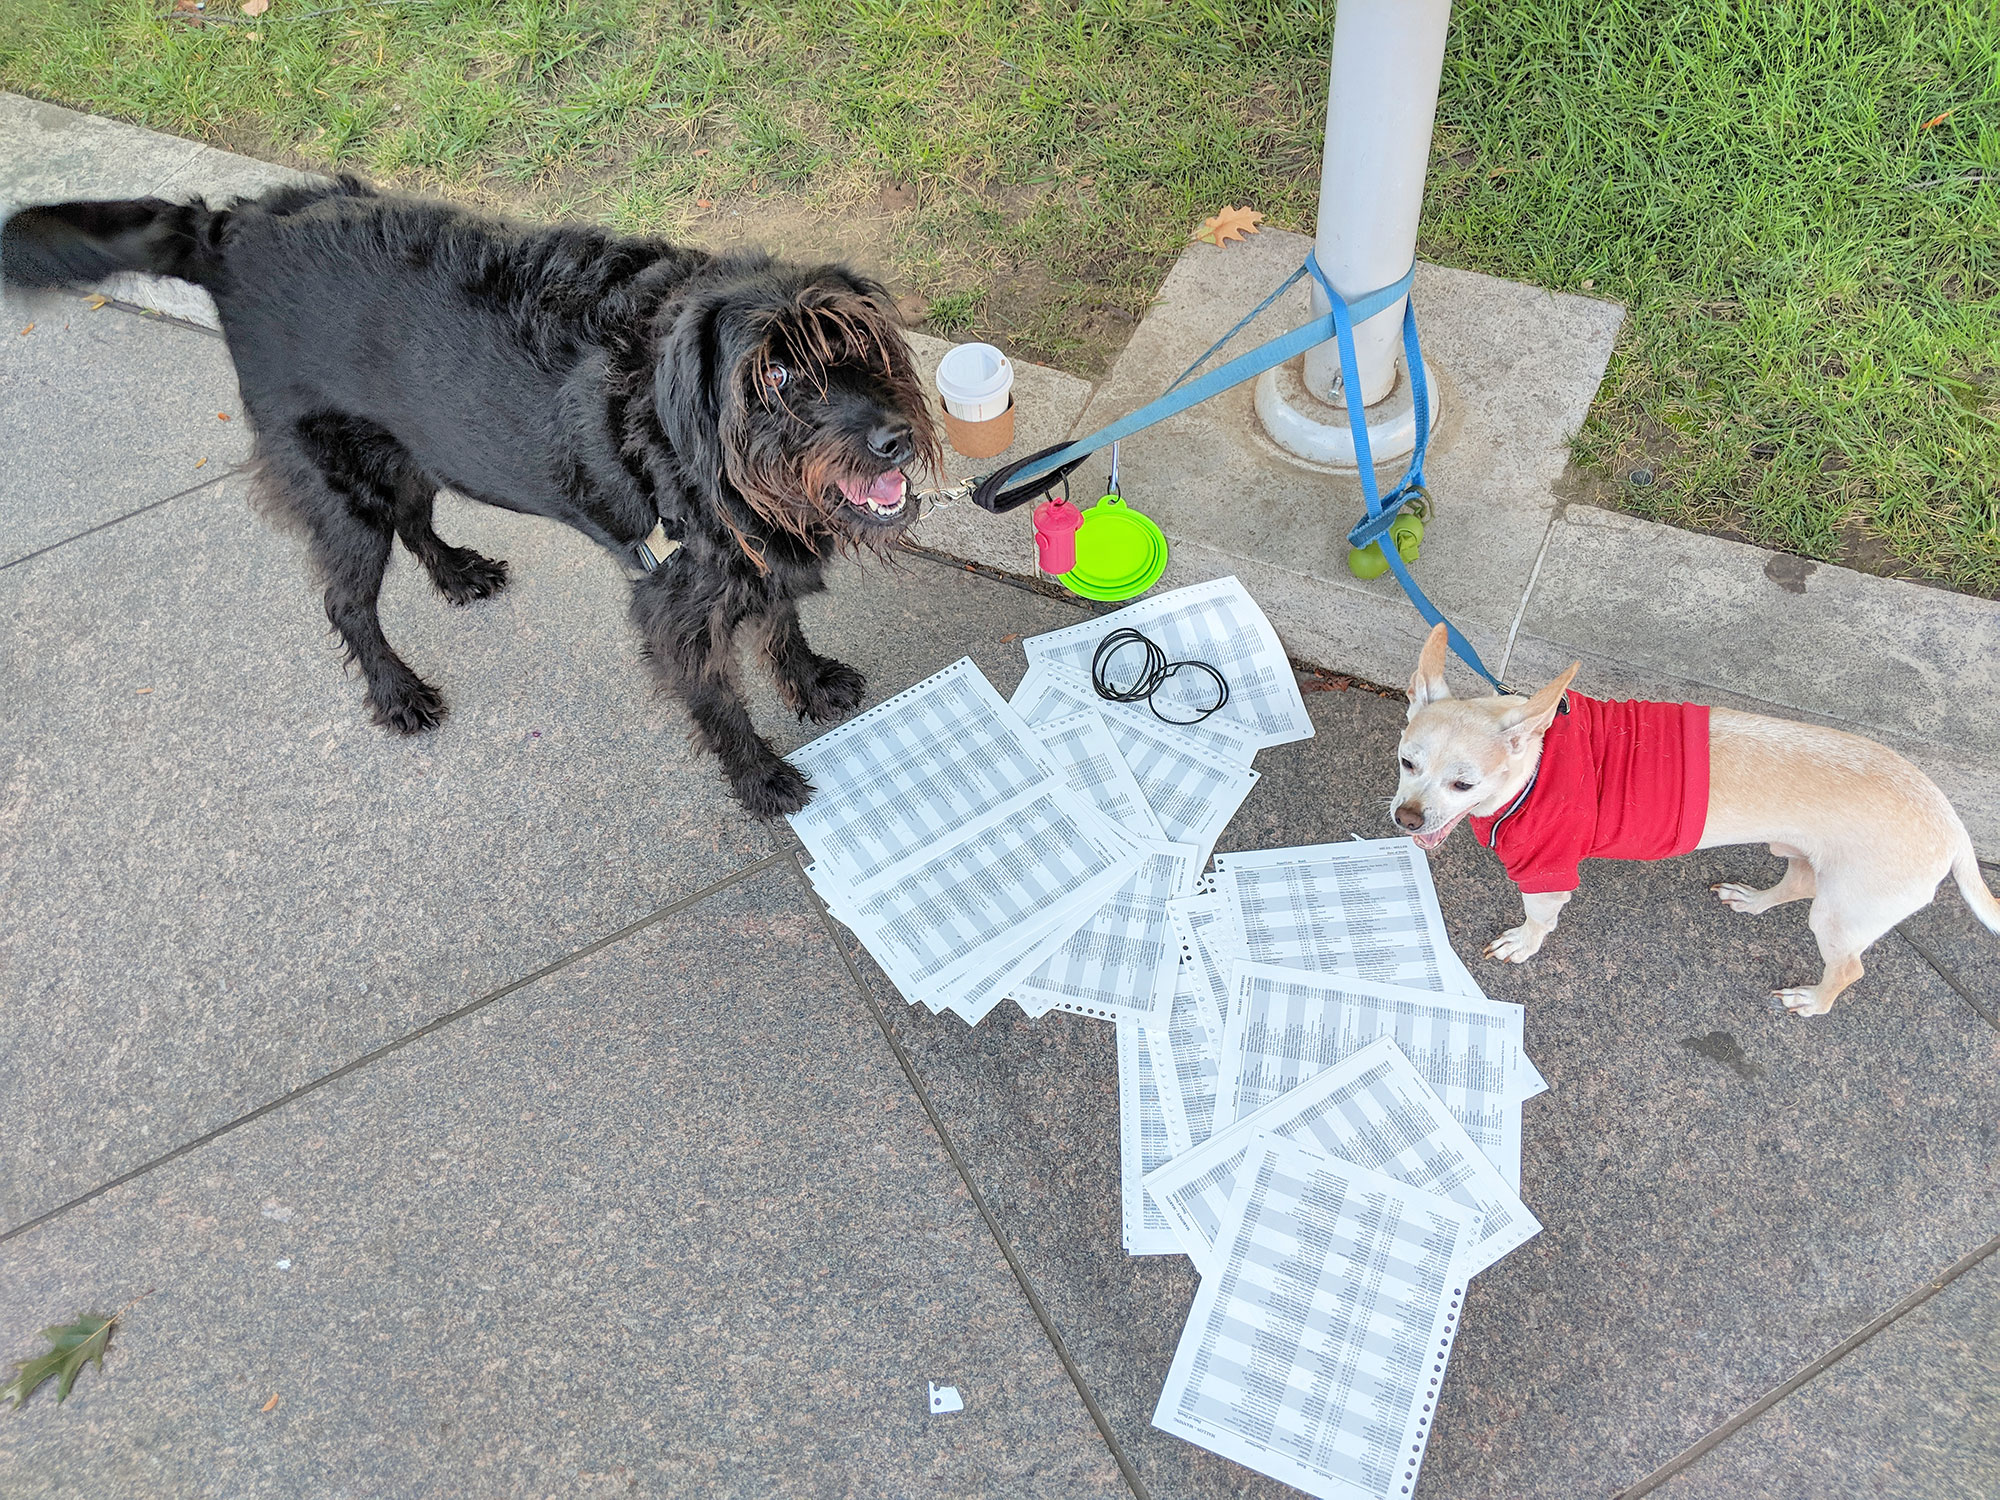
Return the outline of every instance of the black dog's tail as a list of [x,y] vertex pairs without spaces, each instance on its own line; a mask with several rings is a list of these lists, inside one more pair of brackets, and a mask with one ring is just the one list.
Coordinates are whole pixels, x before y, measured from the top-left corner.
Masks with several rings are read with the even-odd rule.
[[20,286],[49,287],[92,283],[120,271],[139,271],[179,278],[216,291],[223,275],[221,236],[231,211],[210,209],[200,200],[180,205],[156,197],[113,201],[82,201],[34,207],[13,214],[0,229],[0,276]]

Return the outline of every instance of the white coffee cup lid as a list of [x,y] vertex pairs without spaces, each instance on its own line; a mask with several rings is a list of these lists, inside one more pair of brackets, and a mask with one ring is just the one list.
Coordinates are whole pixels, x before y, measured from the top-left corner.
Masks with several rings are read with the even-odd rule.
[[941,359],[937,372],[938,391],[946,400],[969,405],[976,405],[1004,397],[1011,389],[1013,374],[1011,363],[1003,352],[988,343],[969,343],[953,347]]

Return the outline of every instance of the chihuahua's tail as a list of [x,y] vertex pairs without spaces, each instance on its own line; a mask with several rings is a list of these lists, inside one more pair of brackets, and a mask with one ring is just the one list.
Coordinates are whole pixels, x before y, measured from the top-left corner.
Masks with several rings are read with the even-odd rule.
[[228,209],[211,209],[200,200],[180,205],[156,197],[125,200],[80,201],[26,208],[12,215],[0,229],[0,276],[16,285],[38,287],[88,285],[120,271],[137,271],[180,278],[215,292],[223,275],[222,234],[231,214]]
[[1965,901],[1984,926],[2000,935],[2000,903],[1985,883],[1969,838],[1962,834],[1960,848],[1953,861],[1951,872]]

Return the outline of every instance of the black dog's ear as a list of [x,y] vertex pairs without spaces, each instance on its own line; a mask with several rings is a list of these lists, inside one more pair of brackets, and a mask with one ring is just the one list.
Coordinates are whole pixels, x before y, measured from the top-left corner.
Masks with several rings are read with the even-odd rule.
[[662,344],[654,379],[654,401],[657,419],[688,478],[702,489],[704,499],[719,507],[724,505],[726,451],[723,434],[727,407],[734,398],[730,387],[738,352],[729,346],[738,341],[728,326],[727,297],[719,293],[691,300],[676,316],[669,334]]
[[739,468],[749,441],[749,421],[738,373],[761,343],[762,332],[756,308],[727,286],[693,298],[677,312],[661,348],[654,376],[654,411],[683,476],[711,517],[725,527],[760,569],[765,568],[764,541],[774,525],[784,529],[785,519],[766,514]]

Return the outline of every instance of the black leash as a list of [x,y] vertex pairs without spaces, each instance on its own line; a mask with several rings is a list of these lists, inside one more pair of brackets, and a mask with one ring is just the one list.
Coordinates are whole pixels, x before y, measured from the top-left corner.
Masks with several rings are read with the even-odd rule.
[[[1145,702],[1156,718],[1167,724],[1185,727],[1200,723],[1224,707],[1229,700],[1229,687],[1221,672],[1209,663],[1194,660],[1169,661],[1163,649],[1136,629],[1121,628],[1104,636],[1093,653],[1091,675],[1093,688],[1100,698],[1122,704]],[[1173,719],[1162,713],[1151,699],[1177,673],[1190,669],[1206,673],[1215,681],[1216,695],[1214,703],[1200,710],[1193,719]],[[1109,678],[1110,661],[1118,651],[1136,644],[1144,650],[1144,665],[1138,678],[1123,687],[1115,686]]]

